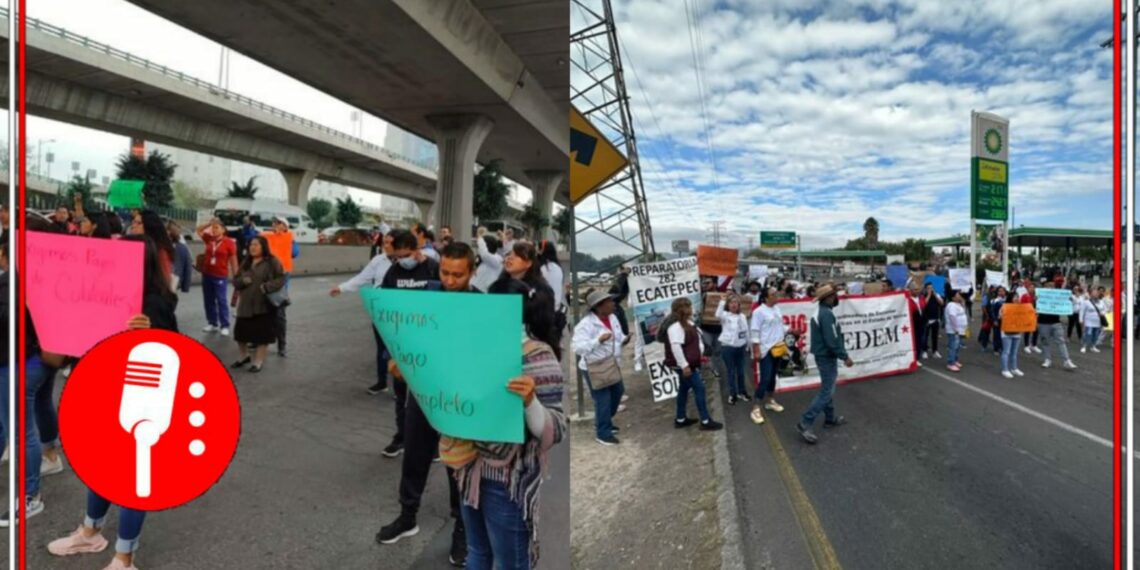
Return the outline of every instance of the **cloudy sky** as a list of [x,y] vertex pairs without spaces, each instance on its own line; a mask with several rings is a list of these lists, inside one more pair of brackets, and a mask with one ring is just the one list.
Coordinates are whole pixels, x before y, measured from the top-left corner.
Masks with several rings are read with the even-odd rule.
[[654,232],[659,250],[671,239],[708,240],[710,221],[725,220],[732,245],[743,246],[762,229],[800,231],[806,248],[839,246],[859,234],[868,215],[880,221],[882,238],[939,237],[969,230],[969,125],[971,109],[988,111],[1010,118],[1010,196],[1018,225],[1111,229],[1112,52],[1098,45],[1112,34],[1112,3],[1104,0],[929,1],[921,0],[687,0],[697,11],[711,146],[707,144],[684,0],[634,0],[614,3]]

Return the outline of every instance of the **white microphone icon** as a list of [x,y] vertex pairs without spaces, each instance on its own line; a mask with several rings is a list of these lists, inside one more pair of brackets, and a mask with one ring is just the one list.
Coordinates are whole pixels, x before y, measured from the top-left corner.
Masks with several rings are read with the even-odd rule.
[[138,345],[131,350],[126,365],[122,399],[120,404],[119,417],[120,426],[134,437],[136,444],[136,493],[141,499],[151,495],[151,449],[168,428],[171,421],[180,365],[180,358],[173,348],[161,343],[147,342]]

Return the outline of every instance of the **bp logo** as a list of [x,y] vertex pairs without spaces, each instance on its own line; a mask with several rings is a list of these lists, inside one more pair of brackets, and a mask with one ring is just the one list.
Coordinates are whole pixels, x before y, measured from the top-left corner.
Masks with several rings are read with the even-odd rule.
[[992,128],[986,131],[984,135],[984,144],[985,148],[989,154],[994,155],[999,154],[1002,148],[1003,142],[1000,132]]

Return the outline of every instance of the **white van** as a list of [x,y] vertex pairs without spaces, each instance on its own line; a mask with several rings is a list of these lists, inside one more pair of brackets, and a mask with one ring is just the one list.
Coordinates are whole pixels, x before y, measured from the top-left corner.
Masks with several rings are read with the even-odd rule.
[[318,232],[308,215],[303,209],[280,201],[259,199],[225,198],[218,201],[213,210],[205,213],[220,218],[228,231],[239,230],[245,217],[249,216],[258,230],[267,231],[271,229],[273,217],[282,216],[288,221],[296,242],[306,244],[318,244]]

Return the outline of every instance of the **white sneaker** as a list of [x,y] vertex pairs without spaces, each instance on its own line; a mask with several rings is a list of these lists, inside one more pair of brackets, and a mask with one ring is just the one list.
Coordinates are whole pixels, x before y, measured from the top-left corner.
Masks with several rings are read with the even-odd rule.
[[1010,379],[1014,378],[1013,374],[1008,371],[1002,371],[1001,375],[1006,378]]
[[1030,347],[1026,346],[1023,350],[1026,354],[1032,354],[1032,350]]
[[1035,346],[1033,347],[1032,348],[1033,352],[1039,354],[1043,353],[1042,349],[1036,346]]
[[623,403],[629,400],[629,395],[627,394],[623,394],[621,398],[620,402]]
[[207,325],[203,327],[202,332],[207,333],[217,332],[218,328],[212,325]]
[[1051,366],[1051,361],[1049,360],[1045,360],[1042,364],[1042,368],[1050,368]]
[[1073,370],[1077,369],[1077,367],[1071,360],[1067,360],[1064,364],[1064,368],[1068,369]]
[[761,411],[757,408],[753,408],[750,414],[751,419],[755,424],[759,425],[764,423],[765,419]]
[[776,401],[772,400],[764,404],[764,408],[771,411],[779,413],[784,411],[784,407]]
[[921,355],[922,360],[923,359],[927,359],[928,357],[928,353],[925,351],[923,351]]
[[923,367],[923,365],[920,361],[916,361],[917,366],[919,367]]
[[1015,375],[1021,377],[1025,376],[1025,374],[1021,371],[1019,369],[1015,369],[1011,372]]
[[934,352],[934,357],[937,358],[942,358],[942,355],[937,351]]
[[220,331],[220,335],[226,337],[230,336],[230,329],[228,328],[221,328]]
[[1082,347],[1080,351],[1082,354],[1087,352],[1087,351],[1086,347]]
[[1100,353],[1101,351],[1096,347],[1094,347],[1090,350],[1095,353]]
[[46,456],[42,458],[40,475],[43,476],[58,474],[64,472],[64,467],[62,457],[58,456],[54,462],[49,460]]

